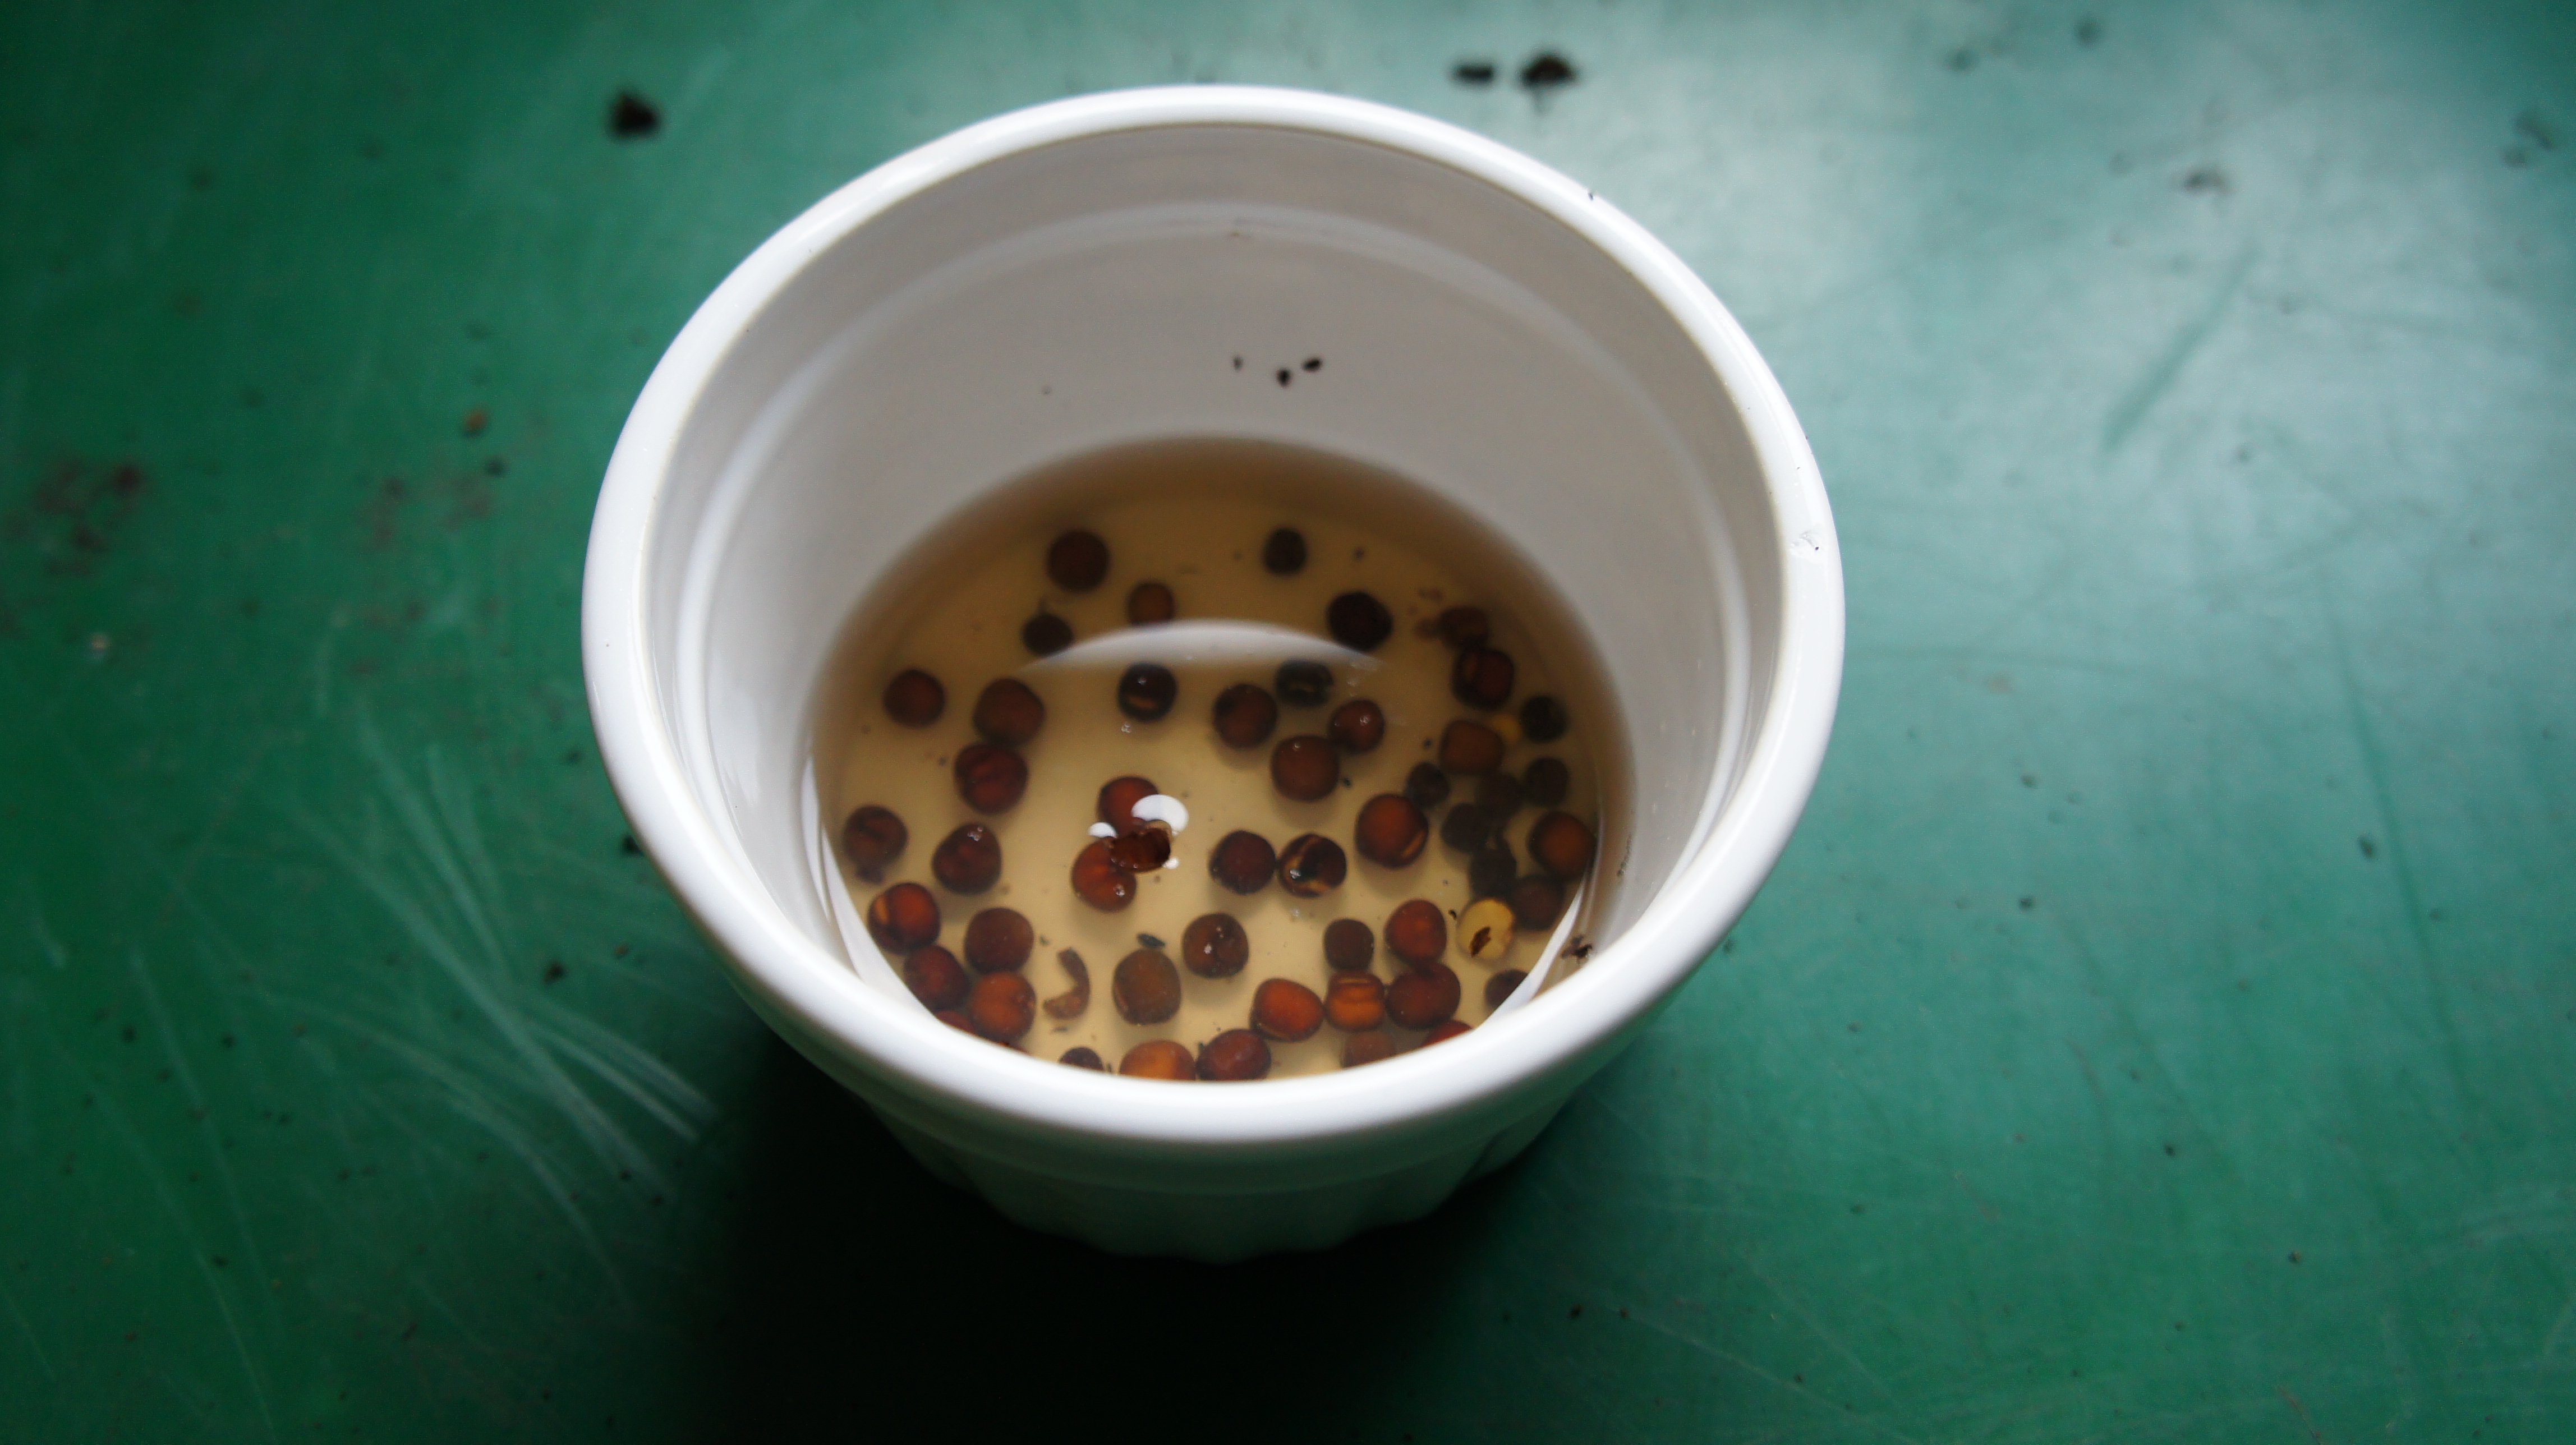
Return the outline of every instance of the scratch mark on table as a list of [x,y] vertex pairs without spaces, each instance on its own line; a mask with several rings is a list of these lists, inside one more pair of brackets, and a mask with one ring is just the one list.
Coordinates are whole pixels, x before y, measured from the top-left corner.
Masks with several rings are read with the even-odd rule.
[[2230,305],[2259,256],[2259,249],[2249,244],[2236,258],[2198,312],[2175,336],[2112,408],[2104,422],[2100,450],[2105,455],[2117,452],[2159,400],[2168,393],[2189,361],[2217,330]]
[[[224,1192],[239,1246],[252,1268],[254,1278],[268,1279],[268,1269],[242,1201],[238,1180],[215,1130],[205,1097],[186,1058],[153,975],[139,948],[129,949],[129,969],[141,989],[165,1055],[207,1143],[207,1153]],[[278,1323],[271,1311],[272,1329]]]
[[2307,1430],[2312,1440],[2322,1445],[2325,1438],[2308,1410],[2296,1395],[2285,1385],[2278,1385],[2276,1390],[2281,1400],[2286,1403]]
[[48,1381],[58,1380],[58,1376],[48,1357],[34,1328],[20,1306],[14,1292],[8,1287],[5,1277],[0,1277],[0,1304],[4,1302]]
[[1909,1445],[1926,1445],[1923,1441],[1869,1416],[1841,1409],[1838,1403],[1801,1383],[1785,1379],[1731,1352],[1641,1315],[1633,1321],[1684,1346],[1743,1372],[1810,1403],[1837,1411],[1837,1418],[1856,1423],[1874,1432]]
[[1738,1260],[1750,1274],[1772,1292],[1813,1334],[1847,1362],[1883,1398],[1893,1403],[1897,1397],[1874,1370],[1833,1331],[1817,1318],[1802,1300],[1772,1278],[1748,1257],[1738,1255]]

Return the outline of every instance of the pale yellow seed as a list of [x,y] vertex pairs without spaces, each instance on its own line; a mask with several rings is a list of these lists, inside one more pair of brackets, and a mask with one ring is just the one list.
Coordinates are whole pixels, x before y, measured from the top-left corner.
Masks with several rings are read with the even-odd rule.
[[1487,724],[1501,739],[1506,749],[1523,741],[1523,732],[1517,717],[1507,711],[1491,717]]
[[1501,899],[1487,898],[1473,903],[1461,913],[1452,934],[1459,951],[1476,962],[1490,964],[1499,962],[1507,956],[1514,940],[1514,916],[1508,904]]

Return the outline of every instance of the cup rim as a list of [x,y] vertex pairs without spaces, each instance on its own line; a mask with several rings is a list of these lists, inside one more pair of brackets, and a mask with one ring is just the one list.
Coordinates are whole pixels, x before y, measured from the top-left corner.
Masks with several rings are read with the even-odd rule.
[[[1776,380],[1732,315],[1672,251],[1588,188],[1520,152],[1451,124],[1381,104],[1299,90],[1242,86],[1170,86],[1082,95],[1003,114],[926,143],[837,188],[764,241],[698,307],[657,364],[623,426],[604,477],[585,560],[582,611],[583,668],[600,755],[636,836],[760,1014],[832,1049],[844,1072],[959,1109],[1017,1136],[1074,1135],[1137,1153],[1265,1149],[1410,1130],[1492,1104],[1596,1054],[1664,1000],[1712,953],[1784,850],[1817,778],[1837,706],[1844,650],[1844,600],[1838,542],[1813,453]],[[1008,157],[1100,134],[1182,127],[1231,126],[1296,131],[1371,144],[1450,168],[1531,205],[1623,267],[1683,329],[1744,421],[1776,519],[1771,536],[1736,541],[1771,548],[1782,580],[1781,646],[1731,800],[1623,935],[1549,993],[1547,1008],[1525,1008],[1431,1050],[1416,1050],[1359,1071],[1267,1081],[1258,1089],[1161,1088],[1073,1069],[974,1040],[872,987],[793,924],[730,852],[699,802],[663,715],[649,639],[647,561],[676,443],[733,344],[807,265],[882,212],[949,180]]]

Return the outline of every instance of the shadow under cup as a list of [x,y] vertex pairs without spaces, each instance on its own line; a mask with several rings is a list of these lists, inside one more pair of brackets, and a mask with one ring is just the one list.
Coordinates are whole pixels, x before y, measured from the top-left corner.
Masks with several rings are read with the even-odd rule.
[[[641,838],[731,964],[744,996],[797,1047],[868,1101],[922,1161],[1023,1222],[1120,1250],[1220,1258],[1323,1244],[1430,1209],[1465,1179],[1515,1154],[1714,946],[1777,855],[1819,763],[1841,657],[1839,564],[1812,461],[1767,371],[1706,292],[1628,221],[1533,162],[1444,126],[1353,102],[1205,87],[1067,102],[982,125],[898,160],[823,202],[747,260],[674,343],[621,438],[593,536],[584,638],[604,754]],[[815,871],[810,775],[814,692],[851,612],[926,536],[1032,469],[1113,444],[1224,435],[1314,447],[1397,473],[1480,520],[1546,579],[1584,635],[1572,641],[1617,703],[1614,736],[1596,737],[1609,794],[1591,962],[1532,1007],[1435,1051],[1348,1074],[1226,1090],[1157,1086],[1038,1064],[954,1033],[856,969]]]

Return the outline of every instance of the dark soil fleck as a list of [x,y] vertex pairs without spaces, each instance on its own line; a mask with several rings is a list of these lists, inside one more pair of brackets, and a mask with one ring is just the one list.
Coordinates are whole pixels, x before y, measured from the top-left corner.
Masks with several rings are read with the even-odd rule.
[[1452,69],[1451,76],[1454,82],[1463,85],[1479,87],[1492,84],[1498,70],[1493,62],[1486,60],[1471,60],[1458,62]]
[[661,115],[657,107],[632,89],[624,89],[617,94],[610,107],[608,122],[609,133],[616,139],[627,140],[649,137],[657,133],[661,124]]
[[1536,95],[1574,83],[1578,78],[1578,72],[1570,62],[1554,51],[1542,51],[1526,63],[1519,73],[1519,85]]

